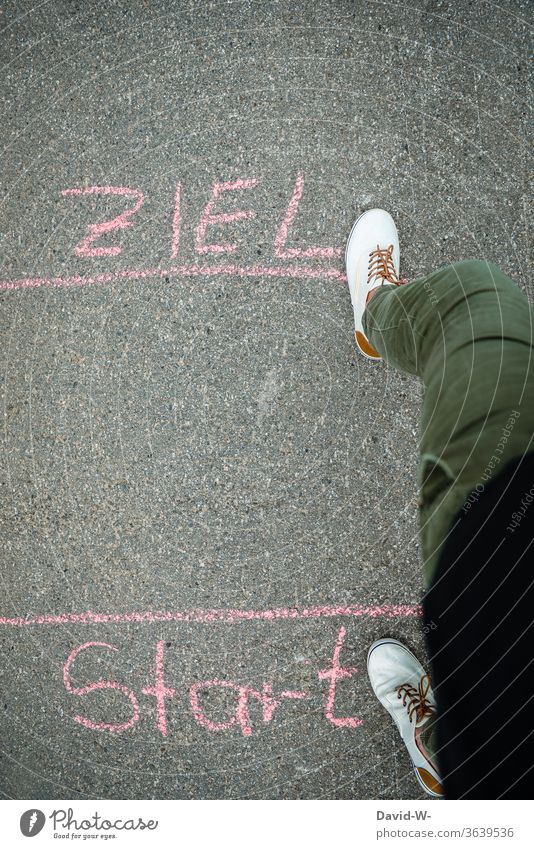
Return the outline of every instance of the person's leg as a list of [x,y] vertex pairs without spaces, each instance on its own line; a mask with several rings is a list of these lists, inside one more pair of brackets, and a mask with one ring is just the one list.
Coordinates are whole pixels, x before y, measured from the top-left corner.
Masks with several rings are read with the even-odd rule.
[[[514,472],[514,458],[522,458],[533,448],[534,414],[531,398],[534,387],[532,311],[523,293],[491,263],[471,261],[450,265],[407,285],[399,285],[399,249],[397,232],[389,213],[374,209],[360,217],[351,231],[346,252],[347,277],[354,314],[356,343],[361,353],[372,360],[383,358],[396,367],[422,378],[425,388],[420,434],[420,519],[425,579],[431,590],[424,600],[438,711],[421,717],[416,727],[406,722],[400,730],[415,764],[413,746],[431,767],[437,762],[447,795],[453,797],[460,786],[476,795],[477,789],[520,787],[526,762],[529,773],[534,767],[533,746],[524,757],[524,740],[513,741],[513,717],[522,712],[521,690],[528,705],[534,702],[534,678],[532,657],[525,662],[525,640],[534,594],[524,558],[487,533],[487,525],[498,534],[489,493],[503,503],[502,487]],[[397,722],[399,675],[379,640],[368,675],[376,694]],[[417,687],[426,711],[433,705],[422,696],[424,681],[416,658],[411,662],[412,684]],[[479,750],[491,751],[492,738],[499,738],[495,757],[485,758]],[[491,558],[476,541],[481,534],[493,553]],[[466,533],[473,544],[465,557],[466,544],[461,535]],[[498,665],[499,652],[512,660]],[[514,756],[501,766],[507,748]],[[501,698],[493,698],[492,685],[501,691]],[[477,599],[485,614],[477,616]],[[491,723],[482,709],[491,708]],[[492,776],[490,784],[486,781],[486,767]],[[515,776],[508,782],[507,769]]]
[[[428,742],[435,724],[436,706],[429,679],[415,655],[398,641],[389,638],[373,643],[369,650],[367,667],[370,682],[376,696],[394,720],[408,751],[419,783],[429,795],[440,798],[443,794],[437,762],[429,751]],[[400,251],[397,229],[392,218],[385,210],[371,209],[362,214],[354,224],[348,239],[345,256],[348,283],[354,317],[355,342],[360,353],[369,360],[381,360],[380,355],[365,335],[363,320],[367,302],[374,296],[386,299],[385,289],[377,293],[376,288],[388,284],[392,287],[408,283],[399,278]],[[391,323],[387,318],[388,309],[382,326],[384,330],[390,325],[396,329],[400,319],[393,308],[396,302],[391,300]],[[409,370],[416,370],[403,359],[403,365]],[[396,336],[392,336],[391,342],[395,342]]]
[[533,669],[524,640],[530,640],[533,583],[523,560],[531,541],[524,523],[512,539],[505,527],[511,520],[512,504],[503,511],[503,480],[510,477],[514,498],[530,478],[527,470],[513,487],[517,459],[534,449],[532,310],[522,292],[492,264],[467,262],[441,269],[428,277],[402,287],[385,287],[374,292],[363,316],[363,326],[372,345],[390,364],[420,377],[425,385],[421,432],[421,533],[426,582],[431,588],[424,601],[429,646],[439,712],[437,721],[427,722],[424,742],[431,758],[438,762],[448,797],[493,798],[499,795],[521,798],[531,779],[534,756],[524,715],[534,696]]
[[371,344],[389,364],[422,378],[425,388],[420,428],[420,527],[426,585],[430,586],[442,546],[451,528],[452,521],[462,506],[469,511],[472,501],[465,501],[473,490],[481,494],[489,481],[513,459],[534,447],[532,401],[534,389],[533,315],[527,299],[520,289],[493,264],[479,261],[467,261],[450,265],[403,286],[384,286],[373,294],[363,315],[363,327]]
[[436,759],[447,798],[530,799],[534,783],[534,724],[532,719],[534,706],[534,577],[532,567],[534,532],[530,509],[534,510],[534,451],[512,463],[488,485],[480,498],[473,501],[469,513],[460,512],[457,526],[443,547],[432,586],[423,599],[426,633],[438,712],[433,737],[427,742]]

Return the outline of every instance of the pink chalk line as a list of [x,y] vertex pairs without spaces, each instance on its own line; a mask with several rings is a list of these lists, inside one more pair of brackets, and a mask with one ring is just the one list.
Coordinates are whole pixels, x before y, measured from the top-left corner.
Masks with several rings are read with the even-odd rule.
[[144,194],[138,190],[126,187],[96,186],[82,188],[73,188],[64,190],[60,193],[65,196],[79,196],[95,194],[127,196],[136,198],[136,204],[131,208],[126,210],[113,219],[101,223],[88,225],[88,235],[75,247],[74,251],[77,256],[89,257],[115,255],[122,253],[121,246],[102,247],[94,246],[94,242],[101,236],[116,229],[128,229],[133,223],[129,220],[140,208],[144,201]]
[[314,606],[306,608],[283,608],[263,610],[215,609],[195,609],[180,611],[154,611],[111,613],[96,613],[89,611],[80,613],[44,614],[28,618],[20,617],[0,617],[0,625],[5,626],[21,627],[39,625],[87,624],[151,623],[166,622],[205,623],[220,622],[232,624],[249,621],[272,621],[343,617],[380,617],[393,618],[422,616],[420,605],[396,605],[386,604],[378,606]]
[[205,208],[195,234],[195,247],[198,253],[233,253],[237,248],[237,244],[233,243],[224,245],[205,243],[206,230],[209,225],[215,225],[250,219],[256,217],[256,213],[251,210],[245,211],[241,210],[230,213],[213,214],[213,209],[221,193],[238,189],[246,189],[255,187],[259,181],[255,179],[244,180],[240,180],[215,183],[212,189],[212,196]]
[[0,279],[0,290],[16,290],[25,288],[82,286],[111,283],[123,280],[140,280],[150,277],[185,277],[189,278],[226,276],[247,277],[260,277],[330,279],[346,283],[346,275],[335,268],[323,268],[300,266],[273,267],[269,266],[240,266],[228,264],[209,266],[190,264],[191,265],[172,266],[167,269],[158,268],[148,269],[132,269],[94,275],[78,275],[68,276],[23,278],[11,281]]
[[286,248],[289,231],[295,219],[303,192],[304,182],[304,174],[298,173],[296,179],[294,191],[285,216],[277,232],[274,245],[275,251],[275,255],[280,258],[314,257],[329,258],[340,257],[342,254],[342,248],[326,247],[311,247],[306,249],[290,248]]

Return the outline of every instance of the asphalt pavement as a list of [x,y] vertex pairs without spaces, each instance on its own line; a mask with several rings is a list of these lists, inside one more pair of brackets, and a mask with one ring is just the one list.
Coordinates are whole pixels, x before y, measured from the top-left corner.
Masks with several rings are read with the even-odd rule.
[[393,213],[400,231],[402,276],[417,277],[447,262],[476,257],[492,260],[529,292],[529,84],[527,64],[532,6],[519,0],[392,3],[339,0],[231,2],[12,2],[0,9],[0,179],[1,489],[0,792],[4,798],[423,798],[399,736],[370,689],[365,670],[367,646],[378,637],[393,635],[425,659],[424,636],[417,608],[423,589],[417,534],[417,447],[421,384],[413,378],[362,358],[355,349],[342,252],[351,223],[363,209],[380,205]]

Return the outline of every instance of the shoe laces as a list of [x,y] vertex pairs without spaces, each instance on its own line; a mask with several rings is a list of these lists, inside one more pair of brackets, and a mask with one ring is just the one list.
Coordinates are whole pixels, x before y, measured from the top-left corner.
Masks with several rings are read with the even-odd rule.
[[[397,285],[401,285],[408,282],[407,278],[398,279],[394,266],[392,257],[394,246],[392,245],[385,249],[380,249],[378,244],[376,250],[371,251],[369,255],[368,272],[368,284],[372,283],[373,279],[381,278],[383,282],[388,282]],[[377,281],[376,285],[380,285]]]
[[416,724],[435,713],[435,707],[432,705],[427,697],[430,687],[430,677],[426,673],[420,680],[419,684],[417,689],[408,683],[400,685],[397,689],[397,697],[403,699],[403,705],[407,709],[410,722],[415,713],[416,719]]

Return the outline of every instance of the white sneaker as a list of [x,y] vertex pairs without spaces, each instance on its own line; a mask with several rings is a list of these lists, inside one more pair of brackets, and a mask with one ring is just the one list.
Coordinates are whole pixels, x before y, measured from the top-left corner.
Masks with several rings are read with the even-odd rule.
[[392,217],[387,211],[378,208],[366,211],[359,217],[353,226],[346,245],[345,257],[346,271],[354,314],[355,330],[355,338],[359,351],[366,357],[373,360],[380,360],[381,356],[370,344],[363,331],[362,317],[365,310],[368,294],[375,287],[386,284],[399,285],[408,281],[399,279],[400,253],[397,229]]
[[369,678],[376,696],[392,717],[398,728],[412,761],[417,779],[425,792],[434,797],[442,798],[444,794],[436,764],[431,758],[423,742],[423,732],[426,722],[434,720],[436,713],[436,704],[430,683],[430,679],[417,659],[410,650],[397,640],[386,638],[374,642],[369,649],[367,662]]

